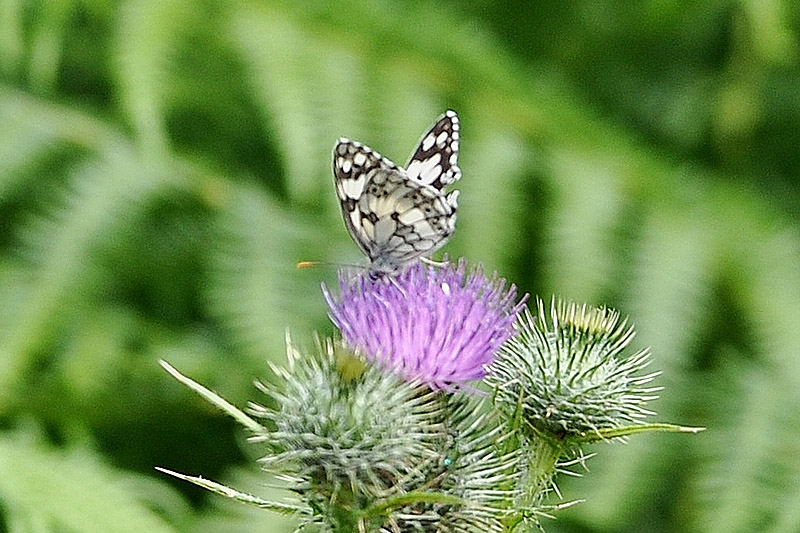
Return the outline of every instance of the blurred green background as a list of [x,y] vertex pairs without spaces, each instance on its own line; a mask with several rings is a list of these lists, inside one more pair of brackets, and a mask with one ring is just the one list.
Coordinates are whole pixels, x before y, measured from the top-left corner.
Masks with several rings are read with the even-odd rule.
[[640,436],[628,443],[598,446],[585,477],[559,479],[564,499],[587,499],[544,524],[549,532],[800,531],[800,192],[800,11],[792,0],[501,1],[247,2],[216,0],[0,0],[0,531],[290,531],[290,522],[194,489],[154,471],[154,465],[211,478],[266,497],[272,492],[253,461],[260,455],[237,426],[165,374],[156,363],[162,358],[240,406],[264,399],[252,387],[253,378],[268,379],[267,361],[283,362],[286,327],[300,344],[313,346],[313,331],[332,334],[318,282],[335,280],[335,268],[294,269],[300,259],[353,263],[363,259],[343,227],[332,184],[330,149],[339,135],[360,140],[403,164],[423,131],[448,107],[462,118],[459,228],[445,251],[496,270],[527,292],[613,306],[636,323],[638,347],[650,346],[665,390],[656,405],[658,420],[709,427],[704,434]]

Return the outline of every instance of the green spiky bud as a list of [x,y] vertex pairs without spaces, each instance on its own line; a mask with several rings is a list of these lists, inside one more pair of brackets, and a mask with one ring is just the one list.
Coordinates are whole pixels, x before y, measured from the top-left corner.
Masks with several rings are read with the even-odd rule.
[[495,452],[499,432],[487,424],[476,403],[461,395],[451,395],[408,381],[365,361],[337,343],[321,343],[316,354],[302,355],[289,343],[289,368],[274,368],[280,383],[259,387],[272,398],[275,408],[251,407],[252,414],[266,421],[272,431],[261,433],[254,439],[268,443],[274,452],[261,460],[265,468],[289,479],[291,489],[300,495],[309,509],[309,520],[337,531],[390,531],[401,530],[440,531],[444,523],[450,531],[502,531],[499,521],[510,498],[498,483],[498,474],[505,472],[512,490],[516,457],[513,453],[502,456]]
[[[507,430],[514,438],[521,455],[518,508],[547,509],[542,503],[547,493],[555,489],[553,479],[566,458],[572,457],[582,461],[581,445],[594,440],[617,437],[626,433],[604,435],[607,430],[617,430],[641,423],[642,418],[651,413],[643,407],[646,402],[653,399],[657,388],[645,387],[658,373],[640,374],[648,362],[649,352],[644,349],[626,357],[623,352],[635,334],[614,310],[553,301],[549,316],[541,299],[536,298],[537,317],[526,310],[517,320],[517,335],[504,344],[488,372],[487,382],[493,391],[492,400],[497,410],[505,420]],[[519,513],[518,521],[532,528],[538,523],[535,515]],[[567,502],[554,508],[568,506],[576,502]]]
[[654,414],[645,408],[646,403],[656,398],[655,393],[661,388],[647,386],[658,373],[641,374],[649,362],[649,349],[643,349],[626,356],[625,351],[635,334],[626,320],[620,321],[618,312],[604,307],[596,308],[554,300],[548,317],[542,300],[536,299],[538,317],[526,312],[518,322],[518,335],[505,344],[492,367],[489,380],[495,391],[495,405],[508,416],[525,422],[522,429],[566,445],[583,443],[604,438],[605,431],[643,423],[644,416]]
[[363,364],[355,355],[333,342],[324,342],[313,356],[301,355],[294,346],[288,344],[289,368],[273,368],[281,382],[275,385],[260,385],[261,389],[271,397],[276,408],[252,407],[252,413],[268,422],[275,429],[257,439],[267,442],[275,452],[261,460],[265,468],[291,477],[293,490],[301,494],[309,506],[336,527],[356,527],[360,510],[377,499],[388,497],[400,485],[417,476],[424,467],[433,467],[439,462],[441,449],[450,438],[444,425],[442,407],[434,392],[414,384],[410,384],[372,365]]

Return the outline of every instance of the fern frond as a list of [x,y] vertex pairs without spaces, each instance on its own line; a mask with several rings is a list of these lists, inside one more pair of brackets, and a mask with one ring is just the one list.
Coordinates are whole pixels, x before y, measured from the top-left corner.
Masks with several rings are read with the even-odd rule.
[[[4,331],[0,331],[0,360],[4,366],[0,370],[0,382],[24,376],[26,366],[34,363],[31,354],[40,347],[50,331],[66,314],[68,309],[92,283],[89,266],[91,254],[116,229],[123,225],[132,223],[139,208],[161,187],[168,183],[161,174],[139,166],[139,162],[129,154],[117,153],[105,161],[100,161],[79,167],[73,172],[58,201],[42,206],[43,215],[33,216],[20,228],[21,252],[30,267],[26,281],[28,289],[19,306],[17,313]],[[1,389],[7,390],[5,382]]]
[[[800,405],[796,400],[796,382],[787,381],[784,377],[754,366],[735,365],[735,370],[730,372],[728,382],[716,384],[704,397],[712,410],[721,409],[716,415],[720,426],[715,429],[713,439],[703,439],[705,444],[701,472],[696,481],[697,497],[694,522],[698,530],[743,531],[794,531],[799,525],[797,513],[789,513],[800,498],[800,466],[796,459],[800,454],[800,445],[797,436],[800,426]],[[784,527],[775,527],[778,522],[784,522]]]
[[49,93],[55,89],[59,68],[61,64],[65,45],[64,41],[68,26],[67,22],[77,6],[77,2],[63,1],[45,2],[39,6],[39,16],[35,19],[30,48],[30,58],[28,76],[33,89],[40,93]]
[[297,270],[296,265],[303,256],[301,252],[311,240],[309,231],[298,219],[294,219],[279,206],[269,201],[262,191],[249,186],[232,186],[215,220],[214,238],[209,251],[209,278],[206,291],[211,313],[220,320],[233,337],[234,343],[254,360],[262,363],[265,357],[271,359],[282,358],[285,350],[285,332],[287,328],[303,331],[302,325],[323,317],[322,302],[316,279]]
[[27,434],[5,432],[0,442],[0,494],[6,523],[15,524],[19,530],[65,530],[89,533],[100,531],[141,531],[170,533],[175,531],[165,520],[161,513],[167,510],[174,520],[179,518],[176,513],[185,514],[188,510],[175,493],[164,484],[113,470],[89,450],[77,448],[67,451],[59,451],[41,443]]
[[21,293],[14,305],[16,312],[3,322],[0,338],[0,395],[9,392],[9,383],[24,376],[27,368],[35,363],[34,354],[45,346],[55,327],[69,315],[68,308],[89,295],[99,273],[94,263],[95,254],[123,228],[135,223],[143,208],[159,194],[185,186],[186,171],[177,164],[170,173],[164,166],[154,166],[141,160],[119,134],[101,122],[78,112],[65,112],[58,107],[24,97],[15,102],[7,101],[14,94],[8,90],[1,99],[3,112],[22,125],[20,138],[27,138],[27,153],[34,158],[54,144],[78,144],[95,156],[78,159],[72,167],[65,168],[63,176],[47,176],[52,182],[46,193],[31,199],[24,220],[15,220],[16,254],[25,273],[16,280]]
[[22,61],[24,50],[24,2],[3,2],[0,6],[0,75],[6,78],[15,78],[22,70]]
[[634,317],[643,343],[652,346],[660,361],[673,367],[667,374],[681,372],[682,359],[702,337],[716,269],[717,253],[714,241],[713,221],[701,210],[682,207],[664,197],[660,206],[654,206],[642,221],[635,237],[631,239],[629,263],[622,271],[630,277],[622,297],[625,301],[625,308]]
[[[525,196],[523,182],[528,166],[533,164],[518,133],[486,117],[477,116],[462,126],[462,140],[463,160],[461,166],[466,170],[464,179],[457,184],[462,191],[459,218],[459,230],[453,238],[453,247],[463,249],[463,255],[485,264],[488,270],[497,269],[502,272],[507,270],[514,256],[514,251],[522,247],[524,251],[519,254],[527,264],[531,259],[526,241],[525,229],[539,232],[544,226],[542,214],[533,210],[530,199]],[[504,228],[501,233],[496,228]]]
[[273,8],[258,11],[251,7],[241,7],[232,13],[230,30],[249,70],[253,94],[274,126],[287,177],[285,185],[292,198],[306,201],[318,199],[321,190],[330,191],[331,154],[334,141],[346,131],[358,130],[359,109],[363,96],[363,84],[367,74],[361,60],[350,50],[335,46],[317,33],[304,29],[280,10]]
[[552,219],[542,228],[548,233],[543,242],[547,283],[557,294],[568,294],[576,300],[595,303],[601,301],[602,290],[612,277],[617,264],[614,254],[615,238],[619,225],[624,200],[623,183],[615,161],[600,153],[590,153],[581,149],[565,148],[551,155],[547,163],[553,189],[553,199],[548,216]]
[[167,152],[166,123],[166,99],[174,81],[170,71],[180,46],[181,39],[192,25],[192,3],[185,0],[168,0],[156,2],[129,0],[124,3],[117,19],[119,25],[115,34],[119,67],[113,70],[119,80],[121,103],[133,125],[136,138],[144,154],[150,157],[163,157]]

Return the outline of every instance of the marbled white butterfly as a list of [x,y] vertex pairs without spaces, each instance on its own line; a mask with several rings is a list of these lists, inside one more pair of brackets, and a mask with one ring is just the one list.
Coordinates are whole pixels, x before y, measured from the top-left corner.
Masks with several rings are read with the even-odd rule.
[[458,191],[444,193],[442,189],[460,178],[462,173],[457,165],[459,138],[459,122],[455,111],[446,111],[422,138],[417,148],[403,169],[363,144],[343,138],[339,139],[334,149],[333,158],[334,180],[346,227],[358,246],[370,259],[369,273],[373,277],[399,273],[414,260],[430,254],[445,244],[455,228]]

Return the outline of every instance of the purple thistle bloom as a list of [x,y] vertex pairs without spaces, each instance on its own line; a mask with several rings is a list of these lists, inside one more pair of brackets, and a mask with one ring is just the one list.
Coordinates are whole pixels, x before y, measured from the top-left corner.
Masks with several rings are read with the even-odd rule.
[[420,381],[438,389],[450,389],[485,376],[485,365],[491,363],[499,347],[514,334],[514,321],[527,296],[515,305],[516,288],[495,275],[490,280],[479,267],[467,272],[466,262],[462,259],[457,265],[449,264],[437,269],[417,263],[395,277],[372,279],[366,274],[351,279],[345,270],[339,274],[340,298],[334,297],[323,283],[322,290],[331,311],[330,316],[348,345],[364,353],[367,357],[395,370],[407,379]]

